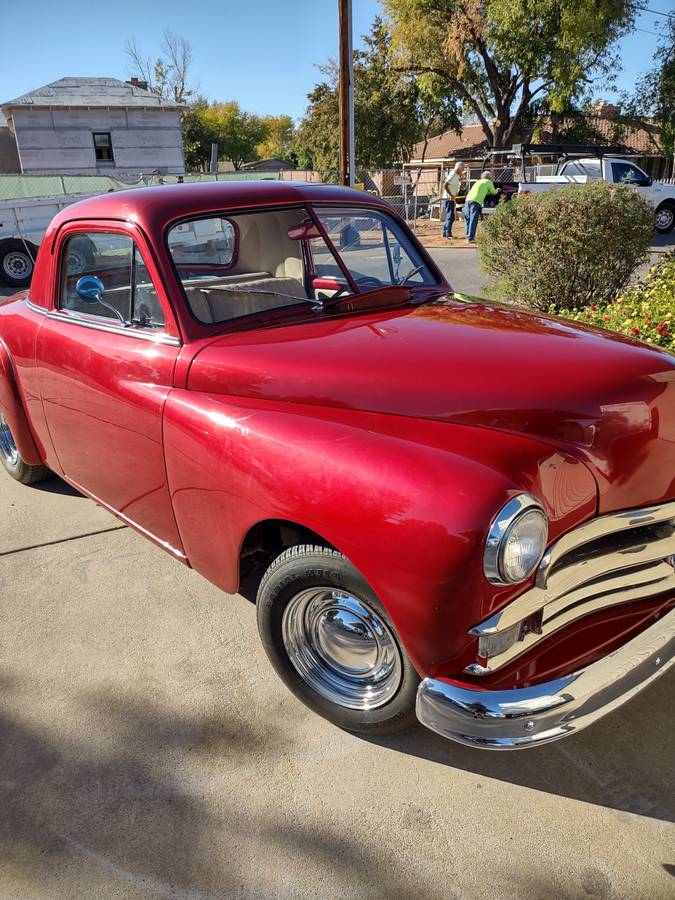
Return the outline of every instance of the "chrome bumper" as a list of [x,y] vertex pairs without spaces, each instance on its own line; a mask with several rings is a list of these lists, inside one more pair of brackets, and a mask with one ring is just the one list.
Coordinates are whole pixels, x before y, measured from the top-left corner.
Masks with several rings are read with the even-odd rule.
[[476,686],[427,678],[423,680],[418,690],[416,708],[417,717],[422,724],[445,737],[472,747],[497,750],[531,747],[557,740],[583,728],[622,705],[662,674],[675,662],[675,608],[661,619],[620,648],[584,669],[568,676],[531,687],[509,690],[486,690]]

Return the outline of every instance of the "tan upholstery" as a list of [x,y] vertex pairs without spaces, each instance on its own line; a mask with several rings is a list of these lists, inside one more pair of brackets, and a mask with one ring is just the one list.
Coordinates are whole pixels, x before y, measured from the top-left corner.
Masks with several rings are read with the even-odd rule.
[[[243,214],[232,217],[238,230],[238,250],[233,268],[225,275],[213,280],[194,278],[184,280],[183,285],[192,312],[200,320],[207,323],[220,322],[258,312],[292,304],[292,298],[307,298],[303,284],[304,270],[301,243],[288,239],[288,229],[306,218],[304,210],[288,209]],[[276,297],[266,293],[254,294],[255,290],[279,293],[287,296]]]
[[[203,322],[215,323],[275,308],[291,305],[294,299],[306,298],[306,293],[301,281],[293,278],[276,278],[268,277],[213,287],[211,286],[202,288],[190,287],[185,290],[193,314]],[[273,296],[278,293],[283,296]]]

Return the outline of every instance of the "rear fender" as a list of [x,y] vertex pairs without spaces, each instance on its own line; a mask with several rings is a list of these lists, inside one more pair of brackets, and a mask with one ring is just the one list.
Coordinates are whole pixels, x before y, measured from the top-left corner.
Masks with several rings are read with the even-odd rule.
[[5,417],[11,430],[21,458],[30,465],[41,465],[42,461],[31,432],[25,413],[19,390],[15,372],[9,352],[4,342],[0,339],[0,411]]

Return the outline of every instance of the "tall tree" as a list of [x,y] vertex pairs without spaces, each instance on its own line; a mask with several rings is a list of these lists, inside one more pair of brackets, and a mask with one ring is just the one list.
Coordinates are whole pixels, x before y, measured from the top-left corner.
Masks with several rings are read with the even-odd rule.
[[232,161],[235,169],[240,169],[243,163],[258,158],[256,147],[264,141],[268,133],[267,125],[261,117],[242,111],[237,101],[214,102],[209,104],[204,97],[199,97],[186,109],[183,118],[184,148],[187,168],[207,171],[210,160],[212,143],[218,143],[218,158]]
[[[364,49],[354,52],[355,149],[357,167],[382,168],[409,158],[413,146],[432,127],[442,130],[449,127],[459,127],[459,108],[454,98],[439,90],[440,80],[432,73],[418,79],[391,66],[391,35],[385,22],[377,16],[368,35],[364,36]],[[312,166],[321,169],[337,169],[339,153],[338,70],[334,60],[319,69],[325,77],[308,95],[309,106],[298,130],[296,153]]]
[[652,117],[661,129],[660,141],[661,149],[668,155],[675,155],[675,18],[670,17],[661,25],[661,33],[654,59],[654,65],[637,83],[633,96],[624,96],[625,112],[628,119],[636,119],[638,124],[643,117]]
[[291,116],[282,114],[280,115],[267,115],[262,117],[262,123],[266,132],[263,140],[256,148],[257,155],[261,158],[278,158],[287,160],[292,157],[295,140],[295,125]]
[[582,93],[592,74],[610,74],[615,59],[612,52],[616,40],[630,29],[639,0],[382,0],[391,22],[400,66],[408,72],[435,76],[443,82],[448,95],[458,97],[467,111],[476,117],[490,145],[497,148],[509,146],[527,121],[535,103],[550,111],[563,110]]
[[130,74],[138,77],[147,83],[149,89],[165,100],[172,100],[178,103],[184,103],[194,94],[195,88],[190,83],[190,72],[192,64],[192,51],[190,43],[184,38],[176,35],[166,29],[161,40],[161,55],[154,60],[149,57],[144,56],[133,37],[126,41],[125,51],[130,63]]

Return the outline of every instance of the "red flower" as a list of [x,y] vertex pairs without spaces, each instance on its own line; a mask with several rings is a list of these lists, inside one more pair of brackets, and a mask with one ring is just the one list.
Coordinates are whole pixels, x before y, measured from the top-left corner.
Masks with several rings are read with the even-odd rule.
[[590,309],[593,311],[597,310],[597,306],[595,305],[591,305]]
[[605,316],[603,317],[604,321],[610,321],[610,317],[609,316]]
[[634,334],[639,334],[639,330],[637,327],[633,326],[631,329],[631,333]]

